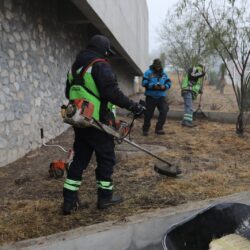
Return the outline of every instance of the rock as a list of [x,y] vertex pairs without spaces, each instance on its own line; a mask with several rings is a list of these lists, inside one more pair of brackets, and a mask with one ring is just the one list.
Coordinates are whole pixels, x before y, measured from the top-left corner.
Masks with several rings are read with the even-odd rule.
[[15,54],[13,50],[9,49],[8,52],[9,57],[12,59],[16,58],[15,57]]
[[15,184],[18,185],[22,185],[26,183],[31,181],[31,177],[27,176],[22,176],[22,177],[15,179]]

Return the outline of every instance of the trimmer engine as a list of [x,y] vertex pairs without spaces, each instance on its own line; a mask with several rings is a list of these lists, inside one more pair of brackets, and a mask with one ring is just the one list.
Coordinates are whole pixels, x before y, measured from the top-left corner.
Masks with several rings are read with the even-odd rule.
[[74,154],[73,150],[71,148],[68,152],[68,156],[66,160],[55,160],[50,163],[49,169],[49,173],[50,177],[55,178],[59,178],[63,176],[65,171],[67,171],[70,164],[73,158]]

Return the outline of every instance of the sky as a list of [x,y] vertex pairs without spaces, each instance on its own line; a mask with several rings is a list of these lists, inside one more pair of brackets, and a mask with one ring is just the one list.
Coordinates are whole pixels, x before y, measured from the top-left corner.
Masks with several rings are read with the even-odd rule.
[[157,31],[163,22],[165,18],[166,14],[169,9],[173,8],[173,5],[177,3],[179,1],[177,0],[147,0],[149,15],[149,51],[152,52],[159,49],[160,45],[157,38]]

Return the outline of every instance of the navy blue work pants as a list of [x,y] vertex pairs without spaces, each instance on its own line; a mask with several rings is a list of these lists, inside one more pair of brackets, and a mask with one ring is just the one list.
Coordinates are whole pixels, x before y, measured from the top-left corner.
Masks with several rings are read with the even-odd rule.
[[74,150],[74,156],[73,161],[70,165],[67,177],[72,180],[80,181],[82,178],[83,170],[86,169],[94,152],[95,152],[96,158],[97,166],[95,170],[96,180],[108,181],[112,181],[113,168],[116,162],[114,148],[115,146],[113,137],[101,131],[94,128],[74,128],[75,133]]
[[167,117],[167,113],[169,109],[168,105],[165,99],[165,97],[155,98],[154,98],[150,96],[146,96],[146,112],[144,116],[144,120],[143,131],[148,131],[150,127],[152,118],[156,107],[158,108],[159,114],[158,119],[155,130],[162,130],[165,123]]

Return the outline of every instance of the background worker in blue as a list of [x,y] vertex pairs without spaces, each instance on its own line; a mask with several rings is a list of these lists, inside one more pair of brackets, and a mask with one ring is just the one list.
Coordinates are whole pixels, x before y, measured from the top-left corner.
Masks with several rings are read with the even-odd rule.
[[[143,106],[130,100],[118,87],[117,80],[108,61],[104,59],[112,54],[110,42],[107,37],[100,35],[96,35],[91,38],[87,48],[78,54],[72,66],[71,75],[68,72],[65,94],[68,99],[72,100],[73,94],[77,96],[77,90],[83,88],[85,94],[90,95],[96,99],[96,103],[100,103],[99,121],[106,124],[110,124],[110,119],[114,120],[114,115],[109,107],[108,102],[120,107],[125,108],[131,111],[136,115],[140,115],[145,109]],[[80,128],[74,127],[75,136],[74,147],[74,157],[72,162],[69,167],[63,190],[64,201],[63,206],[63,215],[70,214],[72,210],[76,210],[79,206],[78,191],[82,182],[82,175],[83,171],[88,165],[94,151],[95,152],[97,164],[95,171],[97,186],[97,206],[100,210],[108,207],[108,206],[116,204],[122,201],[122,197],[113,195],[113,185],[112,176],[115,163],[114,138],[102,131],[92,127]],[[79,68],[82,72],[91,66],[91,84],[87,84],[83,77],[79,77]],[[83,187],[84,185],[84,177],[83,179]]]
[[150,67],[144,74],[142,82],[142,86],[145,87],[146,105],[146,112],[144,116],[143,135],[147,136],[151,124],[151,120],[154,113],[155,108],[159,109],[159,114],[157,123],[155,129],[155,133],[161,135],[165,134],[163,127],[164,126],[169,108],[165,98],[166,96],[166,92],[171,86],[171,81],[168,76],[165,70],[163,69],[162,64],[160,59],[154,59],[153,63]]

